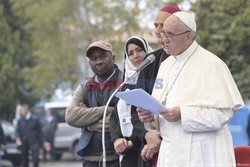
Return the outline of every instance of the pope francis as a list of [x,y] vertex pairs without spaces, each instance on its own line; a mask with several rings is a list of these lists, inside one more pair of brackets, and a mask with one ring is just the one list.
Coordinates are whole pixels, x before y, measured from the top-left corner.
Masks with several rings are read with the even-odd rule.
[[164,49],[171,56],[161,64],[157,77],[163,81],[163,87],[153,90],[152,96],[164,104],[165,108],[159,111],[161,115],[153,117],[149,110],[137,109],[140,120],[145,123],[146,128],[150,131],[159,131],[162,137],[162,141],[158,158],[158,167],[179,167],[230,166],[235,166],[235,160],[231,134],[228,128],[227,123],[233,116],[235,109],[242,107],[244,103],[232,76],[228,68],[222,60],[207,50],[203,48],[195,41],[196,23],[193,17],[189,13],[180,11],[173,14],[165,21],[162,34],[164,38]]

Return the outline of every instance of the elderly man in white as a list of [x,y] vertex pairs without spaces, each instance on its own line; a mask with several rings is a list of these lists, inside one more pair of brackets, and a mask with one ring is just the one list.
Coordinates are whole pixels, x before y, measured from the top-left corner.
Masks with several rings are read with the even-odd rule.
[[196,27],[196,23],[193,17],[187,12],[176,12],[169,17],[164,23],[163,31],[164,41],[164,47],[166,52],[172,56],[165,60],[160,67],[157,78],[163,80],[163,87],[160,89],[154,89],[152,95],[158,100],[165,104],[165,108],[162,109],[159,116],[153,117],[150,111],[144,110],[140,108],[137,109],[139,117],[148,130],[159,130],[163,139],[161,145],[158,160],[158,167],[173,167],[178,166],[182,167],[199,166],[235,166],[235,160],[231,134],[226,123],[232,118],[235,109],[242,107],[244,103],[232,76],[228,68],[223,61],[213,54],[200,46],[195,40]]

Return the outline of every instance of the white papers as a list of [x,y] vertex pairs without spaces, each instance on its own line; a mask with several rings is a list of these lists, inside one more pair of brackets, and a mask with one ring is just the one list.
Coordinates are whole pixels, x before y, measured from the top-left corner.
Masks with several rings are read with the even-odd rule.
[[136,106],[149,111],[152,112],[153,115],[157,115],[161,114],[159,112],[160,109],[164,108],[164,105],[158,101],[142,89],[135,89],[131,90],[122,92],[118,92],[115,96],[125,101],[129,104]]

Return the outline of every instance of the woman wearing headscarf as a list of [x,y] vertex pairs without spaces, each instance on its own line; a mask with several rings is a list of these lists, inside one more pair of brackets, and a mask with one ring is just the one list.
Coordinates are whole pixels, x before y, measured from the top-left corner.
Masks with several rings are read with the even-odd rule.
[[[130,167],[137,167],[137,164],[140,154],[141,141],[133,130],[133,126],[131,122],[131,105],[126,104],[126,102],[120,99],[119,99],[116,106],[116,111],[111,114],[110,121],[110,132],[112,141],[115,149],[120,158],[120,166],[125,167],[129,166]],[[147,54],[153,51],[146,40],[138,36],[131,36],[126,42],[124,48],[124,63],[123,78],[128,80],[122,90],[123,91],[134,89],[139,73],[131,77],[135,72],[138,67],[144,60]]]

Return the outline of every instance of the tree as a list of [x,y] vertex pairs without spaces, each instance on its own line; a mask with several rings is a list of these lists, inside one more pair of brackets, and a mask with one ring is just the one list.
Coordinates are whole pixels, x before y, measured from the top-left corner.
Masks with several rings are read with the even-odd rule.
[[25,83],[23,79],[22,69],[26,66],[32,66],[33,60],[29,53],[30,53],[31,49],[31,43],[29,34],[23,29],[24,20],[23,20],[15,15],[14,14],[11,9],[13,4],[6,0],[1,0],[0,3],[0,65],[0,106],[1,118],[10,119],[15,109],[17,103],[28,101],[32,103],[35,99],[35,97],[31,97],[28,89],[25,89]]
[[[140,13],[138,6],[139,0],[134,1],[112,0],[105,1],[105,3],[101,0],[86,1],[78,0],[56,0],[50,1],[25,0],[21,1],[15,1],[13,9],[17,15],[28,21],[24,29],[30,33],[32,42],[32,57],[34,57],[34,66],[25,68],[23,72],[27,83],[26,88],[33,88],[31,94],[34,96],[38,96],[42,98],[50,98],[56,88],[73,88],[79,79],[85,79],[87,72],[83,75],[81,72],[78,61],[80,56],[84,56],[85,48],[92,42],[96,40],[109,40],[113,45],[114,51],[118,59],[120,57],[119,53],[122,53],[123,47],[123,41],[120,42],[122,32],[128,32],[128,34],[134,34],[139,28],[139,23],[137,20]],[[88,70],[86,61],[80,65],[85,66],[85,71],[89,71]]]
[[73,33],[75,27],[72,23],[74,18],[72,17],[74,8],[75,7],[73,1],[62,0],[48,1],[25,0],[23,1],[15,1],[13,9],[17,15],[22,16],[27,22],[25,26],[25,30],[31,33],[32,46],[33,50],[31,54],[34,59],[34,66],[27,66],[23,72],[27,83],[26,87],[30,88],[34,87],[31,92],[32,96],[37,96],[40,98],[49,98],[53,94],[55,89],[66,86],[77,80],[77,76],[76,71],[78,71],[78,66],[76,66],[77,44],[76,39]]
[[89,1],[85,0],[23,0],[19,1],[13,0],[0,0],[0,93],[0,115],[9,119],[12,115],[9,111],[14,112],[16,104],[25,102],[31,105],[42,99],[49,99],[57,88],[67,89],[69,88],[73,89],[78,82],[83,81],[88,74],[89,69],[86,57],[84,54],[87,46],[92,42],[96,40],[109,40],[113,46],[114,51],[118,60],[123,56],[123,48],[124,42],[121,36],[127,33],[127,36],[134,35],[141,35],[141,30],[147,27],[152,27],[154,17],[159,8],[167,3],[189,4],[196,17],[198,27],[197,40],[200,44],[223,59],[229,67],[235,79],[242,94],[245,99],[250,99],[249,77],[250,69],[249,45],[250,28],[249,30],[250,16],[249,1],[245,0],[222,0],[218,1],[210,0],[188,0],[184,1],[178,0],[159,0],[161,1],[139,0],[93,0]]
[[245,100],[250,99],[250,89],[249,85],[250,81],[250,55],[249,57],[250,49],[250,28],[250,1],[246,0],[222,0],[218,1],[210,0],[197,0],[192,6],[191,10],[195,12],[198,32],[197,33],[197,39],[201,45],[221,58],[228,65],[241,93]]
[[[0,70],[1,76],[1,96],[0,107],[0,111],[14,111],[16,104],[24,102],[32,105],[37,101],[41,99],[49,99],[53,94],[55,89],[60,88],[64,89],[73,87],[77,81],[85,78],[81,72],[79,65],[79,57],[84,56],[84,52],[88,44],[93,41],[101,39],[108,39],[112,42],[115,52],[118,53],[117,58],[123,49],[123,43],[115,41],[120,39],[120,34],[126,31],[130,34],[135,33],[139,28],[138,19],[140,12],[138,6],[140,0],[132,1],[115,0],[117,1],[106,0],[104,4],[102,0],[85,1],[79,0],[55,0],[51,1],[47,0],[24,0],[20,1],[10,0],[1,0],[1,31],[4,31],[1,36],[1,58],[0,62],[1,66]],[[80,65],[85,66],[85,71],[87,71],[86,61]]]

